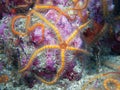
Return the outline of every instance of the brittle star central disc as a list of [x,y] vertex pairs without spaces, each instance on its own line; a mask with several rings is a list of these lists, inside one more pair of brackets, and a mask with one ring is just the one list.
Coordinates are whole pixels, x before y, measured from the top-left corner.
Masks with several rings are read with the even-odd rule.
[[60,42],[60,45],[59,45],[61,49],[66,49],[67,45],[68,46],[66,42],[64,40],[61,44]]

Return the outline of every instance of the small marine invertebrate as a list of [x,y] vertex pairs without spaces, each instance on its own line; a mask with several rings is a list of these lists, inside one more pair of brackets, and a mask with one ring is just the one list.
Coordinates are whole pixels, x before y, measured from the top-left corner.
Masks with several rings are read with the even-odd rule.
[[106,90],[110,90],[107,84],[110,83],[111,83],[115,84],[116,88],[116,90],[120,90],[120,82],[119,81],[112,78],[109,78],[104,80],[104,84],[103,84]]
[[0,83],[6,83],[7,82],[9,78],[8,75],[1,75],[0,78]]
[[57,45],[46,45],[40,48],[34,52],[29,61],[27,65],[21,70],[18,72],[22,72],[26,70],[31,66],[34,59],[37,55],[39,53],[43,51],[43,50],[50,49],[59,49],[61,52],[60,51],[61,55],[61,66],[59,70],[58,70],[56,75],[54,79],[53,80],[49,82],[44,80],[44,79],[41,78],[36,76],[36,77],[44,83],[49,84],[50,84],[50,85],[55,83],[59,78],[64,69],[65,65],[65,52],[68,50],[78,51],[86,54],[90,54],[85,50],[77,48],[75,48],[69,45],[69,44],[73,38],[77,35],[80,30],[85,27],[91,22],[89,20],[88,22],[84,24],[79,27],[77,28],[79,29],[77,29],[69,36],[67,40],[64,41],[61,36],[57,28],[48,21],[39,13],[38,13],[34,10],[33,10],[29,13],[32,13],[36,15],[45,22],[54,30],[59,41],[59,44]]

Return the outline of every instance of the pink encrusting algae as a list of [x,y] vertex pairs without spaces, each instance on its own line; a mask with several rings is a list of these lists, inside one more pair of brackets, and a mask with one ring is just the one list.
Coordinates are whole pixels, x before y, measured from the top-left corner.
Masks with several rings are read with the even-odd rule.
[[[56,90],[60,87],[62,88],[60,90],[66,89],[64,90],[84,90],[95,89],[95,90],[99,89],[99,86],[107,90],[113,86],[109,87],[109,83],[115,84],[114,88],[119,89],[119,85],[120,85],[119,81],[114,78],[107,78],[108,74],[114,74],[114,72],[107,72],[114,69],[117,70],[115,73],[119,74],[119,60],[116,59],[112,62],[109,60],[104,61],[104,56],[108,55],[108,57],[112,55],[117,55],[116,56],[120,54],[120,37],[119,22],[120,18],[119,13],[119,0],[113,1],[115,0],[25,0],[21,1],[17,0],[1,0],[0,3],[0,64],[0,83],[9,83],[5,86],[12,85],[8,82],[12,83],[15,88],[17,85],[21,85],[23,90],[27,88],[23,88],[23,84],[27,85],[30,88],[34,88],[34,84],[36,88],[38,82],[40,85],[40,90],[41,89],[49,90],[48,85],[54,85],[52,86]],[[106,80],[95,81],[97,79],[102,77]],[[45,86],[43,85],[46,84],[47,88],[42,88],[41,86]],[[88,84],[94,80],[95,83]],[[104,73],[99,75],[94,75],[94,74]],[[4,90],[0,85],[0,90]],[[114,65],[110,64],[114,62]],[[93,77],[93,79],[89,78]]]

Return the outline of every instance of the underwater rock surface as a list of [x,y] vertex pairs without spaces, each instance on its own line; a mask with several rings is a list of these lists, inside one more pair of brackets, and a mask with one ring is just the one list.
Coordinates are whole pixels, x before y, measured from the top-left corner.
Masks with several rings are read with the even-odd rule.
[[111,0],[21,0],[1,0],[0,3],[0,90],[120,90],[120,28],[120,14],[119,7],[120,1],[118,0],[115,1]]

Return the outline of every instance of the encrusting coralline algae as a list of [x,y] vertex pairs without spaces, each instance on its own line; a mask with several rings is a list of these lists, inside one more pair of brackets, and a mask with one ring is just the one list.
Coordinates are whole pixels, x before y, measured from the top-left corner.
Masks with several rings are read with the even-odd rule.
[[[25,0],[21,1],[17,0],[2,0],[0,3],[0,72],[0,89],[3,90],[7,89],[12,90],[64,90],[110,90],[110,88],[116,90],[120,90],[119,71],[120,67],[119,66],[120,63],[118,59],[119,59],[120,50],[119,45],[120,45],[119,34],[120,17],[114,12],[119,10],[116,9],[118,6],[116,2],[120,1],[106,0]],[[116,57],[111,59],[108,57]],[[108,84],[111,83],[111,85]]]

